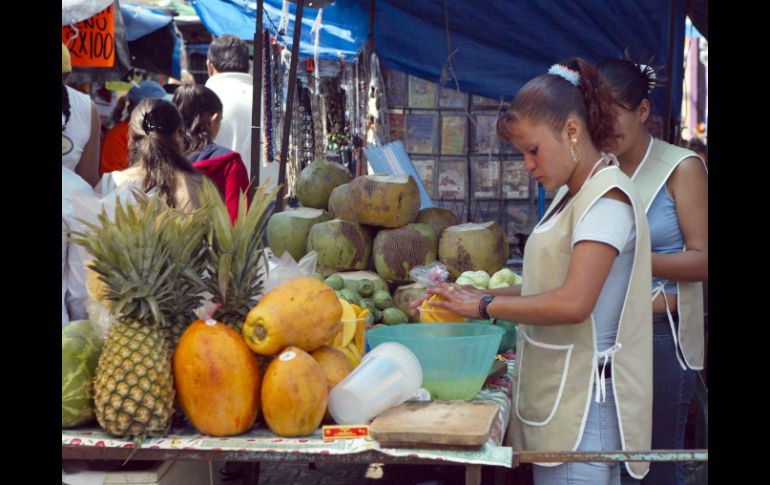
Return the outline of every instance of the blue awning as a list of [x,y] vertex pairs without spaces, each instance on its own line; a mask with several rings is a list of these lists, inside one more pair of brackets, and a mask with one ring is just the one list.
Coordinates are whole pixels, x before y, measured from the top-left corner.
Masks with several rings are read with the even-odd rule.
[[128,41],[134,41],[166,26],[172,22],[172,16],[158,12],[144,6],[121,3],[120,7],[126,30],[126,36]]
[[[594,63],[607,59],[621,57],[626,48],[646,62],[650,57],[654,66],[665,66],[669,59],[671,18],[674,18],[672,73],[662,73],[672,84],[672,112],[675,117],[681,107],[685,18],[684,0],[596,0],[588,2],[509,0],[376,0],[375,47],[382,67],[395,69],[436,82],[455,75],[462,91],[492,98],[510,99],[530,79],[545,72],[553,62],[573,56],[580,56]],[[324,9],[319,58],[350,59],[364,46],[369,30],[370,0],[338,0]],[[192,4],[207,29],[215,35],[229,33],[251,41],[255,33],[256,2],[243,0],[193,0]],[[313,56],[313,40],[310,32],[317,13],[316,9],[304,9],[300,56]],[[275,36],[280,17],[281,0],[265,0],[263,24]],[[652,101],[657,112],[665,105],[665,89],[653,92]],[[289,28],[283,37],[284,43],[290,47],[295,6],[291,3]],[[454,73],[448,69],[449,43],[453,52]]]

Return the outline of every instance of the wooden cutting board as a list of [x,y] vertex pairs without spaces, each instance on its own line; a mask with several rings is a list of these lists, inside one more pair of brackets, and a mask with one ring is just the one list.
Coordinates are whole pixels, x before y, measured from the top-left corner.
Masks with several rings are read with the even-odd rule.
[[434,448],[457,449],[478,449],[488,440],[492,425],[499,411],[498,404],[487,402],[454,400],[456,401],[420,401],[408,402],[389,409],[376,418],[370,426],[370,433],[383,447],[398,448]]

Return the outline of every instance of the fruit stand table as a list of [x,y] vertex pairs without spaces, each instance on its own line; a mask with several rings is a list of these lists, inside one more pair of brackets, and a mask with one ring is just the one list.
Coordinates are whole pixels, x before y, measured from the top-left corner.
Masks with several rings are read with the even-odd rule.
[[[256,426],[246,434],[233,437],[219,438],[202,435],[189,426],[173,428],[165,437],[146,440],[137,451],[131,442],[112,438],[95,424],[87,428],[62,430],[62,459],[110,460],[115,459],[125,460],[133,450],[132,460],[186,460],[268,462],[274,461],[285,462],[342,463],[348,464],[367,463],[435,464],[465,466],[467,484],[480,484],[482,464],[510,468],[514,460],[512,448],[502,446],[503,437],[507,428],[511,406],[511,378],[514,363],[509,360],[505,374],[489,381],[475,399],[494,402],[500,406],[498,417],[492,426],[489,441],[478,451],[465,451],[426,449],[382,448],[377,441],[360,438],[348,440],[324,440],[319,429],[311,436],[300,438],[280,438],[262,426]],[[256,476],[250,476],[251,482],[244,479],[244,483],[258,483],[258,467]],[[254,468],[248,467],[252,473]]]

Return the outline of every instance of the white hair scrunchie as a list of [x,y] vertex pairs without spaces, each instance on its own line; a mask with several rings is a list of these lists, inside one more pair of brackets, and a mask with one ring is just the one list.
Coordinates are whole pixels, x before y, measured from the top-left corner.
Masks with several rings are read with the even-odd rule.
[[580,74],[577,72],[563,65],[559,64],[553,64],[548,71],[548,73],[561,77],[569,82],[574,86],[578,86],[580,79]]

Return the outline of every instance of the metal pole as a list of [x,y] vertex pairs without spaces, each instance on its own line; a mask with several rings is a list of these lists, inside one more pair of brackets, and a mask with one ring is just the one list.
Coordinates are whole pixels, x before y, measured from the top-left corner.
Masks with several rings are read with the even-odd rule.
[[671,131],[671,123],[672,109],[671,105],[673,96],[673,85],[674,79],[673,72],[674,42],[677,11],[677,0],[671,2],[672,7],[670,23],[668,53],[667,70],[669,78],[668,88],[666,92],[662,139],[674,144],[677,140],[672,140]]
[[262,59],[264,47],[263,46],[263,29],[262,25],[263,9],[263,0],[257,0],[256,28],[254,38],[253,87],[251,136],[252,134],[250,172],[255,182],[250,189],[252,196],[255,189],[260,183],[261,152],[260,148],[261,144],[261,129],[262,103],[262,84],[263,68]]
[[286,112],[283,123],[280,164],[279,169],[279,176],[278,183],[281,185],[276,203],[276,212],[282,211],[285,205],[286,183],[285,185],[286,173],[286,164],[288,160],[288,153],[289,137],[291,126],[294,98],[296,83],[296,74],[299,52],[301,25],[304,0],[296,0],[297,7],[295,16],[292,49],[290,63]]

